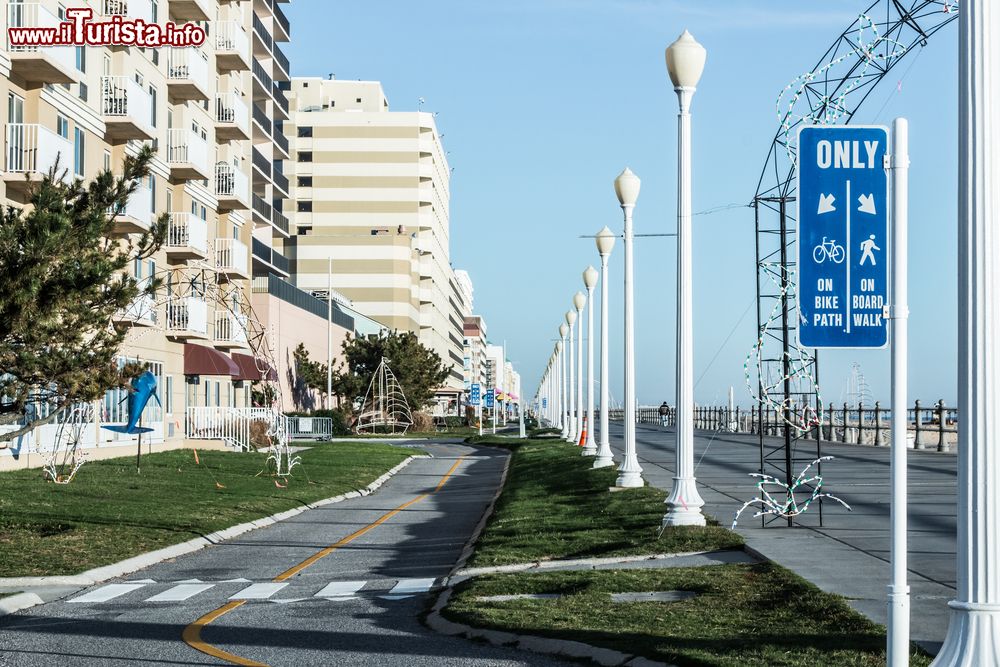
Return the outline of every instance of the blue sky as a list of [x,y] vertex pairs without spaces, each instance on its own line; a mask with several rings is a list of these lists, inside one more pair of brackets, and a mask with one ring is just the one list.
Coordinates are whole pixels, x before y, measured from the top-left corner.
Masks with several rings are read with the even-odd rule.
[[[613,189],[613,178],[627,165],[643,180],[635,218],[636,234],[673,232],[676,218],[676,99],[666,75],[662,50],[687,27],[708,50],[708,62],[694,101],[694,211],[750,202],[776,126],[775,99],[784,86],[809,69],[869,2],[841,0],[813,3],[789,0],[443,0],[408,1],[296,0],[287,6],[293,34],[287,49],[294,75],[382,81],[392,110],[414,110],[422,96],[425,110],[434,111],[452,167],[451,252],[454,267],[468,269],[475,283],[476,310],[486,318],[491,339],[506,344],[524,379],[527,394],[533,393],[572,295],[582,287],[581,271],[599,261],[592,241],[577,238],[607,225],[619,233],[623,224]],[[910,395],[927,403],[942,398],[954,405],[956,393],[956,197],[957,23],[953,23],[894,70],[869,99],[856,122],[890,124],[894,116],[909,117],[911,138],[910,299]],[[721,402],[732,384],[739,403],[751,402],[743,380],[743,363],[756,338],[753,216],[749,208],[733,208],[694,218],[695,369],[697,402]],[[674,400],[675,243],[665,237],[636,242],[637,388],[643,404]],[[888,350],[822,353],[824,401],[844,401],[851,363],[859,363],[876,399],[889,403]],[[621,399],[621,243],[611,257],[611,393]]]

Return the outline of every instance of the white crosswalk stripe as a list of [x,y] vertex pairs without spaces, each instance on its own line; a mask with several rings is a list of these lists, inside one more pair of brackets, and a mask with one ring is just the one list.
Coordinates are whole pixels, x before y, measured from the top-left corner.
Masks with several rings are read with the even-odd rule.
[[411,597],[416,594],[429,592],[435,581],[435,578],[422,578],[420,579],[406,579],[398,581],[396,585],[391,589],[387,595],[379,596],[384,599],[391,600],[399,600]]
[[258,584],[252,584],[229,598],[231,600],[267,599],[287,586],[287,583],[260,583]]
[[182,583],[175,586],[148,599],[147,602],[176,602],[186,600],[198,594],[213,588],[215,584]]
[[346,599],[351,598],[368,582],[365,581],[341,581],[337,582],[330,582],[313,597]]
[[68,601],[74,603],[93,603],[106,602],[144,587],[147,583],[126,583],[107,585],[78,597]]

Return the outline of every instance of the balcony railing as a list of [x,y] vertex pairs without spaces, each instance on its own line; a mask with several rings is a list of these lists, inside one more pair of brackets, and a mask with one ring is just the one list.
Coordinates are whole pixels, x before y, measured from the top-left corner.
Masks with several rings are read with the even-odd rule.
[[243,203],[247,202],[250,189],[248,176],[231,163],[221,162],[216,164],[215,177],[215,193],[220,199],[237,200]]
[[264,130],[266,134],[270,136],[272,133],[272,123],[264,111],[259,108],[255,103],[252,112],[254,121],[258,123]]
[[270,91],[273,87],[273,80],[256,58],[254,58],[252,64],[252,73],[266,90]]
[[272,86],[272,94],[276,103],[285,113],[287,115],[289,111],[289,102],[282,89],[276,84]]
[[276,168],[274,168],[272,176],[272,181],[279,190],[287,195],[289,192],[289,182],[286,176]]
[[203,255],[207,255],[207,222],[190,213],[176,212],[170,214],[166,244],[168,252],[172,249],[179,250],[193,250]]
[[275,269],[286,276],[290,274],[290,264],[289,260],[276,250],[259,240],[254,238],[252,243],[253,255],[257,258]]
[[[216,121],[220,124],[231,125],[240,130],[244,138],[249,137],[249,111],[246,104],[240,95],[233,93],[222,93],[216,95]],[[226,139],[232,139],[231,133],[224,133]],[[217,139],[219,134],[221,128],[217,128]],[[228,130],[234,130],[231,126]]]
[[273,6],[273,10],[274,16],[277,22],[283,29],[286,35],[290,36],[290,26],[287,18],[281,9],[279,4],[275,3]]
[[[69,46],[29,46],[15,45],[11,42],[9,32],[4,31],[7,36],[7,51],[19,58],[30,58],[31,54],[38,55],[37,60],[51,59],[56,66],[46,66],[41,62],[37,62],[39,66],[23,71],[30,81],[40,80],[52,83],[64,83],[74,81],[76,69],[76,56],[74,48]],[[38,2],[7,3],[7,28],[57,28],[60,22],[58,17]]]
[[168,142],[167,159],[169,165],[190,166],[206,177],[209,173],[208,148],[206,140],[193,130],[185,129],[170,129],[167,133]]
[[271,174],[271,164],[256,148],[252,148],[252,163],[270,179]]
[[6,157],[5,170],[10,173],[46,174],[58,161],[60,170],[72,167],[73,147],[69,141],[46,127],[36,124],[22,124],[12,123],[7,125],[6,142]]
[[272,222],[274,227],[283,232],[285,236],[289,236],[289,221],[287,217],[276,208],[273,209]]
[[215,24],[216,36],[216,50],[219,52],[228,52],[237,54],[245,61],[249,60],[250,46],[249,39],[243,26],[237,21],[228,20],[226,21],[220,21]]
[[226,273],[236,273],[244,276],[248,276],[248,263],[249,255],[247,246],[239,240],[230,238],[228,239],[216,239],[216,265],[219,270]]
[[275,143],[286,155],[289,154],[289,144],[288,140],[282,131],[277,131],[273,133],[272,137]]
[[270,221],[272,217],[272,206],[259,196],[255,194],[253,194],[251,203],[253,211],[262,217],[266,220]]
[[275,43],[272,51],[274,58],[274,60],[285,74],[286,76],[290,74],[290,65],[287,57],[280,48],[277,43]]
[[152,4],[150,0],[102,0],[101,6],[102,12],[102,16],[107,17],[119,16],[133,20],[140,19],[148,23],[152,21]]
[[170,48],[168,52],[167,69],[167,77],[168,85],[172,85],[178,88],[183,97],[190,99],[201,97],[208,91],[208,60],[204,53],[194,48]]
[[247,330],[247,318],[245,315],[232,313],[225,311],[217,311],[215,316],[214,339],[217,343],[230,344],[234,346],[239,346],[246,345],[248,341]]
[[102,76],[101,81],[101,110],[107,124],[115,125],[128,125],[131,129],[129,138],[152,138],[152,99],[150,93],[142,88],[133,78],[126,76]]
[[254,31],[264,44],[268,51],[272,50],[273,44],[273,39],[268,30],[260,20],[256,14],[254,14],[252,22]]
[[184,297],[172,297],[167,304],[167,331],[172,333],[195,334],[207,337],[208,329],[208,309],[206,301],[202,297],[190,296]]
[[153,202],[151,189],[144,184],[135,189],[129,198],[125,208],[116,218],[115,230],[120,233],[140,233],[150,230],[153,218],[152,208]]

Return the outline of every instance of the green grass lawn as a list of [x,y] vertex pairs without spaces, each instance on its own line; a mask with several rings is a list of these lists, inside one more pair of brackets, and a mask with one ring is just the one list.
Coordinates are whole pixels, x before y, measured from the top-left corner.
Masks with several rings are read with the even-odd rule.
[[544,560],[663,553],[674,553],[739,548],[744,544],[738,535],[717,526],[668,528],[660,534],[662,516],[665,512],[665,492],[649,487],[611,493],[607,490],[614,485],[617,475],[613,468],[592,470],[593,458],[581,456],[579,447],[559,441],[540,439],[517,440],[483,437],[468,441],[510,448],[512,455],[507,482],[492,517],[479,541],[468,566],[479,567]]
[[[786,667],[884,666],[885,630],[851,609],[841,598],[823,592],[778,565],[763,563],[754,565],[724,565],[696,568],[571,572],[487,576],[468,581],[459,586],[444,613],[447,618],[474,626],[577,641],[617,650],[684,667]],[[696,591],[697,597],[677,602],[611,603],[610,592]],[[481,601],[478,597],[514,593],[543,593],[564,595],[557,600]],[[927,666],[931,659],[917,653],[909,663],[915,667]]]
[[378,443],[320,443],[300,453],[302,464],[294,468],[286,488],[278,488],[275,479],[264,472],[266,455],[199,451],[200,464],[196,464],[192,450],[181,450],[142,456],[141,474],[137,474],[133,457],[86,463],[71,484],[62,486],[43,481],[39,469],[0,473],[0,577],[74,574],[308,503],[364,487],[415,452]]

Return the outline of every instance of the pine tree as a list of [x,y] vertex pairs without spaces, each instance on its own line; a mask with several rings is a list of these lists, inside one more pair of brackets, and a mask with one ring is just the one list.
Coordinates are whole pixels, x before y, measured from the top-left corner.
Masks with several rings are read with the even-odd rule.
[[61,410],[79,402],[97,400],[110,388],[124,384],[136,368],[119,369],[115,359],[126,332],[114,326],[114,316],[131,306],[144,290],[152,295],[159,286],[155,280],[141,285],[126,271],[134,261],[150,258],[166,239],[167,215],[156,220],[148,232],[124,238],[114,236],[115,217],[123,212],[140,182],[149,176],[154,150],[144,146],[136,156],[125,157],[121,177],[104,170],[89,185],[78,179],[70,181],[57,165],[37,183],[29,184],[28,205],[23,210],[9,205],[0,219],[0,423],[24,422],[26,426],[0,436],[5,442],[55,418]]

